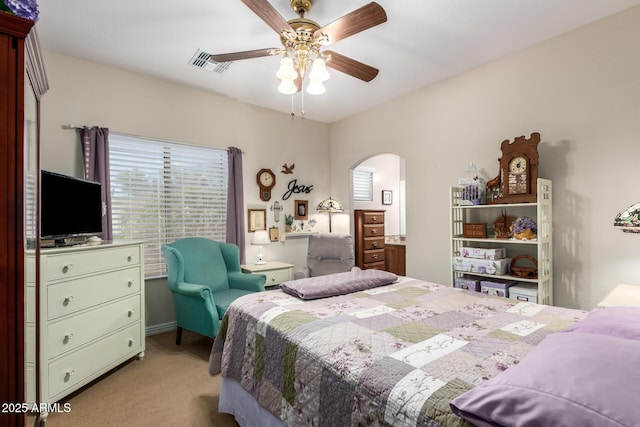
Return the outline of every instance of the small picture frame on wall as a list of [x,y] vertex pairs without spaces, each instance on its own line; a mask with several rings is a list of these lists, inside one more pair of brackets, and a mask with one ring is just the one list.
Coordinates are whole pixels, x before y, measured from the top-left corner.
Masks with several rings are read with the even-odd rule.
[[279,231],[278,227],[270,227],[269,230],[269,237],[271,242],[277,242],[279,238]]
[[382,190],[382,205],[392,205],[392,191],[390,190]]
[[254,232],[258,230],[266,230],[266,209],[248,209],[248,232]]
[[307,220],[308,218],[308,201],[306,200],[295,200],[294,204],[295,214],[295,219],[298,220]]

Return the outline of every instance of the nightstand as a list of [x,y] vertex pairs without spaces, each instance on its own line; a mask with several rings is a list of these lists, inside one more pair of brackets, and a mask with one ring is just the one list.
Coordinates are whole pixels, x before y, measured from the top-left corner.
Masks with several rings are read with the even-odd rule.
[[629,306],[640,307],[640,285],[618,284],[598,305],[598,307],[623,306]]
[[247,264],[241,266],[243,272],[254,274],[264,274],[267,278],[265,285],[267,287],[276,286],[285,281],[293,280],[293,265],[287,263],[276,261],[271,261],[264,264]]

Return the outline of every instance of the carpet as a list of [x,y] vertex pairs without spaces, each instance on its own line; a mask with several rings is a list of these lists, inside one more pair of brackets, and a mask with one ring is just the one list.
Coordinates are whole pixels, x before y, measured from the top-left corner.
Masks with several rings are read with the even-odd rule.
[[[175,331],[146,337],[146,352],[143,360],[133,359],[63,399],[60,403],[70,403],[69,413],[51,413],[47,418],[46,427],[104,426],[124,427],[171,426],[194,426],[238,427],[233,416],[217,413],[219,394],[220,376],[213,377],[208,374],[208,359],[212,343],[210,339],[184,330],[180,347],[175,344]],[[33,425],[33,417],[29,417],[29,425]]]

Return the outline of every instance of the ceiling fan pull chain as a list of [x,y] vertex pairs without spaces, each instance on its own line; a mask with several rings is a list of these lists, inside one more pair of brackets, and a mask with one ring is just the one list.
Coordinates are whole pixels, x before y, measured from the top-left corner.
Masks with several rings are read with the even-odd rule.
[[294,110],[294,94],[292,94],[291,97],[291,120],[294,120],[295,115]]
[[304,90],[302,90],[300,91],[301,95],[301,118],[305,119],[305,115],[304,98]]

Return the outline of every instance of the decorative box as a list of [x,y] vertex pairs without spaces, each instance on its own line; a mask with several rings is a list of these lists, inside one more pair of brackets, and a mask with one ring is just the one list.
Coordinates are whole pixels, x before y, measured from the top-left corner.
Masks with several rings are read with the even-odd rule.
[[454,283],[454,287],[473,291],[480,292],[480,281],[476,279],[466,276],[462,276],[464,277],[459,277],[455,278]]
[[485,259],[492,260],[497,260],[506,258],[506,248],[484,248],[464,247],[460,247],[460,255],[464,257],[471,258]]
[[487,228],[486,223],[463,223],[463,237],[468,238],[487,238]]
[[537,284],[533,283],[517,283],[517,284],[509,288],[509,298],[518,300],[519,301],[525,301],[535,303],[537,303],[537,293],[538,289]]
[[481,281],[481,293],[493,296],[505,297],[509,297],[510,288],[516,284],[516,282],[510,281],[495,281]]
[[453,266],[454,270],[464,272],[469,272],[493,275],[503,275],[508,273],[511,260],[510,258],[499,260],[489,260],[472,258],[468,258],[460,256],[453,257]]

